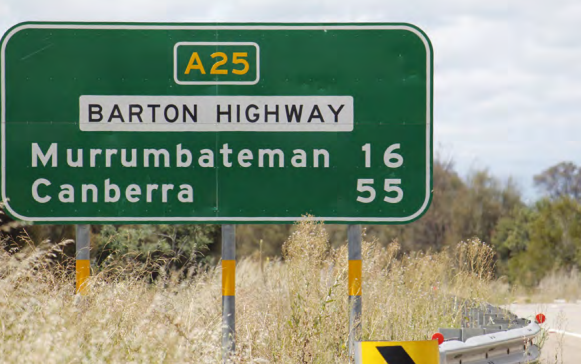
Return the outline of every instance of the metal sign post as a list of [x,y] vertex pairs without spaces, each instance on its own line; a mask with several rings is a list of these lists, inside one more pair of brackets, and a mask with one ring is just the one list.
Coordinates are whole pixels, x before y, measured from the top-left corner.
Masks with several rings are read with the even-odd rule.
[[75,293],[85,295],[88,293],[87,281],[90,276],[90,225],[86,224],[76,225],[76,288]]
[[236,259],[235,230],[235,225],[225,223],[222,227],[222,348],[223,362],[226,363],[234,352],[235,348],[235,281]]
[[362,268],[361,245],[361,225],[348,225],[348,251],[349,267],[348,280],[349,302],[350,311],[349,320],[349,356],[352,358],[354,354],[355,342],[361,339],[361,320],[362,302],[361,298],[362,288]]

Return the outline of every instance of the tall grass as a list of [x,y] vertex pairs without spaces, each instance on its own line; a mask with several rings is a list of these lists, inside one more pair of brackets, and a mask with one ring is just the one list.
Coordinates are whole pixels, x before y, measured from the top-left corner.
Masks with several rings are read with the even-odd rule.
[[[70,241],[54,246],[29,247],[20,252],[0,253],[0,360],[6,363],[158,363],[219,363],[221,355],[221,273],[219,268],[200,269],[187,275],[164,272],[161,261],[161,274],[153,283],[143,278],[152,267],[135,264],[118,271],[120,264],[110,265],[117,268],[98,272],[91,278],[89,295],[83,297],[73,296],[74,278],[70,269],[75,261],[55,265],[51,256]],[[284,259],[264,261],[249,258],[238,261],[236,302],[237,348],[233,361],[239,363],[347,363],[348,313],[347,284],[347,247],[331,249],[324,226],[316,221],[306,221],[298,224],[284,246]],[[410,340],[427,339],[440,327],[458,327],[462,319],[457,298],[486,301],[498,296],[497,288],[491,280],[493,250],[478,240],[470,240],[444,252],[403,254],[396,241],[385,247],[374,241],[363,241],[363,339],[386,340]]]
[[581,298],[581,274],[576,268],[569,271],[559,270],[550,273],[542,279],[538,286],[530,295],[534,302],[543,302],[547,303],[558,299],[570,302],[575,302]]

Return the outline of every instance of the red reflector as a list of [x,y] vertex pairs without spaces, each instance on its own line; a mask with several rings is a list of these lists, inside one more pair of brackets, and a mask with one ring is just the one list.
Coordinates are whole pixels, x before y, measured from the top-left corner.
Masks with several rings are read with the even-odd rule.
[[535,318],[536,318],[537,323],[543,324],[546,320],[546,318],[544,314],[540,313],[541,314],[537,314]]
[[432,335],[432,340],[437,340],[438,342],[438,344],[442,344],[444,342],[444,338],[443,334],[439,333],[436,333]]

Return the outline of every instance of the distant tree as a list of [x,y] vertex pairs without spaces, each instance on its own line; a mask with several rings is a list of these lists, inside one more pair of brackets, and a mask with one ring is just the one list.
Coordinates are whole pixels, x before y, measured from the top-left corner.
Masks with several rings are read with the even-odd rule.
[[514,212],[512,216],[500,220],[493,239],[494,244],[498,251],[500,274],[507,274],[511,282],[516,282],[531,287],[536,286],[545,275],[555,270],[569,270],[581,267],[581,204],[570,197],[565,196],[553,200],[546,198],[540,201],[531,208],[524,208]]
[[568,271],[581,263],[580,259],[581,247],[581,204],[577,201],[567,196],[565,196],[551,202],[544,200],[537,203],[538,213],[538,218],[533,222],[530,248],[534,249],[542,246],[547,248],[550,253],[542,258],[544,259],[554,259],[556,268],[562,268]]
[[460,206],[460,210],[455,217],[462,240],[464,239],[475,236],[486,242],[490,243],[497,224],[501,218],[510,215],[515,208],[520,208],[523,204],[517,187],[510,178],[505,183],[493,176],[487,170],[473,171],[468,177],[466,182],[467,192],[465,199],[457,202]]
[[571,162],[562,162],[549,168],[534,177],[534,183],[536,187],[543,191],[552,199],[557,199],[561,197],[567,196],[581,202],[581,167]]
[[537,214],[536,210],[527,206],[516,207],[508,216],[502,217],[498,222],[495,228],[491,241],[497,253],[497,262],[496,267],[498,275],[509,275],[509,264],[511,260],[527,250],[527,247],[530,243],[532,226],[532,222],[537,218]]

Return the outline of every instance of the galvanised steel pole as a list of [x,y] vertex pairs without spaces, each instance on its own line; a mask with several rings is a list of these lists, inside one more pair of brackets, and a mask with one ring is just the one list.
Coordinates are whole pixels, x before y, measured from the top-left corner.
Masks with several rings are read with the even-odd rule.
[[87,295],[88,291],[87,283],[90,276],[90,225],[86,224],[76,225],[76,287],[75,294]]
[[235,276],[236,264],[235,225],[225,223],[222,227],[222,354],[223,362],[228,363],[230,356],[235,352]]
[[361,299],[362,277],[362,269],[361,246],[362,233],[361,225],[348,225],[348,247],[349,269],[348,281],[349,301],[350,312],[349,321],[349,357],[353,358],[355,351],[355,342],[361,339],[361,317],[362,303]]

